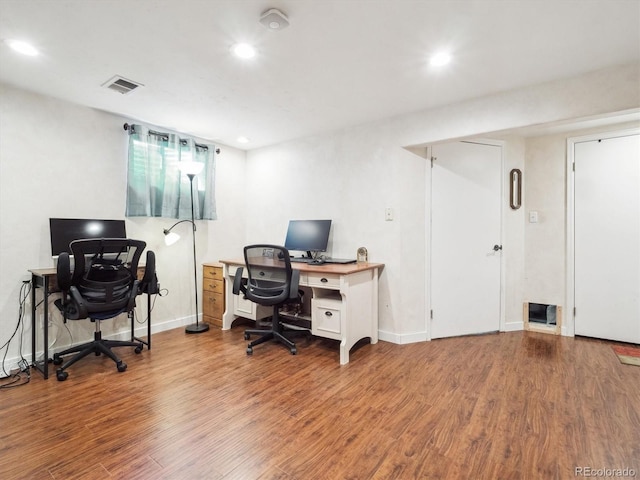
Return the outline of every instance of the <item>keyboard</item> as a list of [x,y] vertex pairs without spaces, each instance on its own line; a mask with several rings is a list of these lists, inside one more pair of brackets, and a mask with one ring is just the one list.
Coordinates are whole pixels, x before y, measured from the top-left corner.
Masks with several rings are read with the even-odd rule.
[[[356,259],[345,259],[329,258],[324,260],[324,264],[345,264],[356,263]],[[306,257],[296,257],[289,260],[293,263],[303,263],[308,264],[312,263],[314,259]]]
[[298,257],[294,258],[290,258],[290,261],[293,263],[305,263],[307,264],[312,262],[313,260],[312,258],[304,257]]
[[330,258],[332,259],[327,259],[326,258],[325,263],[330,264],[347,264],[356,263],[356,259],[344,259]]

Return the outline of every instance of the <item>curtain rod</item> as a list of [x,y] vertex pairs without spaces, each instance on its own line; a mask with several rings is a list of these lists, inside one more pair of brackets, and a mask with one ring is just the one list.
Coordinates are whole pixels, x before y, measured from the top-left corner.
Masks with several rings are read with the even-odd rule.
[[[149,128],[148,133],[152,135],[162,137],[168,140],[168,134],[151,130]],[[127,124],[129,123],[124,123],[123,127],[125,131],[130,130],[133,132],[133,125]],[[207,145],[195,143],[196,147],[208,150],[209,147]],[[220,148],[216,148],[215,151],[216,154],[220,154]],[[180,142],[182,144],[187,144],[186,140],[181,139]]]

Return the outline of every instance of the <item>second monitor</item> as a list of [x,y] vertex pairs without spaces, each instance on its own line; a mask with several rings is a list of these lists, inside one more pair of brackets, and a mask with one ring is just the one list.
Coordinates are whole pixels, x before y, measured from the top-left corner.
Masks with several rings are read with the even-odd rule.
[[285,247],[290,251],[299,251],[306,252],[309,259],[314,258],[317,252],[325,252],[328,246],[328,242],[331,225],[331,220],[290,220],[285,241]]

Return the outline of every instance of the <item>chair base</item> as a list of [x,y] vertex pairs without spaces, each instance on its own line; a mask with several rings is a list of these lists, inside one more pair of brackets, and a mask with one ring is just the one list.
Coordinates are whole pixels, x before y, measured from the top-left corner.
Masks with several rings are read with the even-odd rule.
[[122,372],[126,370],[127,366],[111,349],[115,347],[135,347],[135,353],[138,354],[143,351],[143,342],[136,342],[113,340],[103,340],[99,330],[94,333],[94,341],[75,346],[53,355],[53,363],[56,365],[61,365],[63,361],[61,357],[69,354],[76,353],[76,354],[55,371],[58,381],[64,381],[68,376],[66,369],[89,354],[93,353],[97,356],[103,354],[112,359],[116,364],[118,372]]
[[249,329],[245,330],[244,335],[245,340],[249,340],[251,335],[259,335],[259,338],[249,343],[246,350],[247,355],[252,355],[254,346],[270,341],[274,341],[284,345],[289,349],[292,355],[297,355],[297,348],[294,342],[289,338],[290,336],[303,335],[307,337],[310,335],[309,330],[290,330],[285,333],[281,320],[278,314],[274,313],[271,329]]

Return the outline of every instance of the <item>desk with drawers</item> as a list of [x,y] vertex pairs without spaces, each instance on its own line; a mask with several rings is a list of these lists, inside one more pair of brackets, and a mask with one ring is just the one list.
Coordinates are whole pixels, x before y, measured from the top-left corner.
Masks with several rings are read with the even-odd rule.
[[[292,268],[300,270],[300,288],[311,294],[303,306],[304,312],[311,322],[311,331],[313,335],[340,341],[340,365],[349,363],[349,351],[360,339],[369,338],[372,345],[378,342],[378,275],[384,265],[375,263],[331,264],[315,265],[293,263]],[[241,317],[256,320],[270,316],[272,312],[271,308],[259,306],[238,295],[233,295],[233,280],[238,267],[244,267],[244,260],[221,260],[223,267],[223,275],[226,281],[225,292],[225,309],[222,321],[222,330],[230,329],[233,322],[237,317]]]

